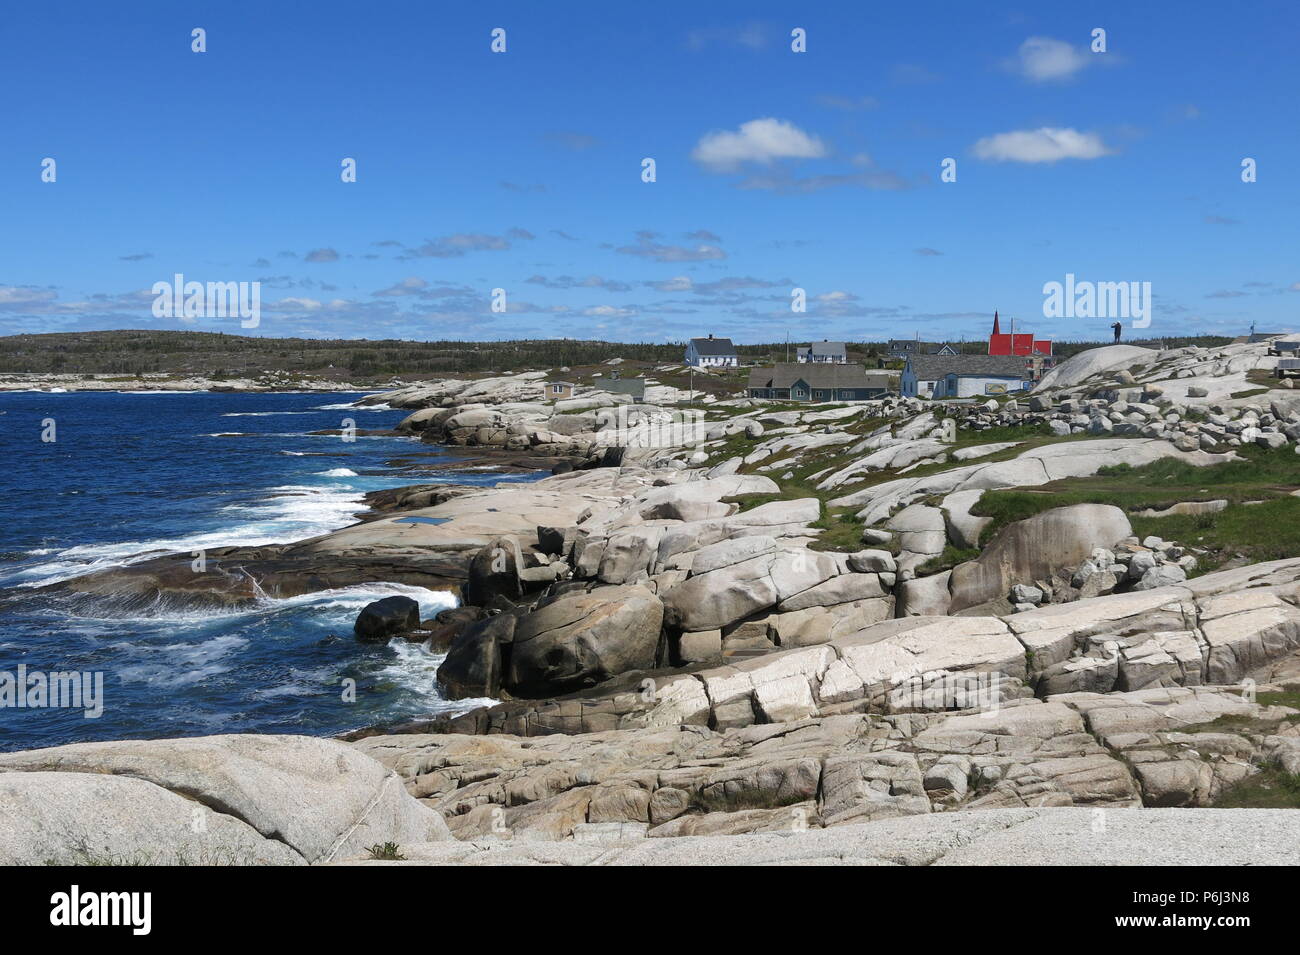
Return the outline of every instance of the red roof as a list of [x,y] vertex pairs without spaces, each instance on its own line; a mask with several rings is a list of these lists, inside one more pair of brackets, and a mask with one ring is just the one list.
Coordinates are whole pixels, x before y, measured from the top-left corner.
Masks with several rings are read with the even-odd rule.
[[1006,356],[1010,355],[1021,356],[1027,356],[1033,354],[1052,355],[1052,340],[1037,340],[1030,332],[1025,334],[996,334],[990,336],[988,354]]
[[1011,356],[1027,356],[1033,354],[1052,356],[1052,341],[1035,339],[1031,333],[1017,334],[1001,334],[998,314],[995,310],[993,328],[989,340],[988,355]]

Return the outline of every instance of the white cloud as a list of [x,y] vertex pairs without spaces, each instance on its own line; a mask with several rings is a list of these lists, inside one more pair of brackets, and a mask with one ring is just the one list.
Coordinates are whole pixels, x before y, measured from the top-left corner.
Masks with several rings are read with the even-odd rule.
[[277,308],[294,309],[315,310],[323,307],[322,303],[316,299],[297,297],[286,297],[274,303]]
[[582,314],[593,317],[626,317],[635,313],[632,309],[623,308],[607,305],[601,305],[585,309]]
[[417,277],[409,277],[388,288],[375,292],[375,296],[385,296],[394,297],[399,296],[414,295],[427,288],[428,284],[424,279]]
[[638,243],[634,246],[623,246],[616,249],[618,253],[640,256],[659,262],[690,262],[725,259],[727,254],[718,246],[702,243],[693,248],[657,243],[647,233],[638,235]]
[[57,298],[57,294],[53,291],[48,289],[41,289],[29,286],[0,286],[0,308],[7,308],[46,304],[54,302]]
[[1018,57],[1014,64],[1016,71],[1033,82],[1048,82],[1068,79],[1091,63],[1091,55],[1065,42],[1046,37],[1030,37],[1023,42],[1018,51]]
[[692,153],[692,159],[718,171],[732,171],[747,162],[766,164],[782,159],[820,158],[826,155],[826,149],[821,140],[804,132],[790,122],[771,118],[760,118],[743,123],[736,131],[719,131],[711,132],[702,137]]
[[676,276],[669,279],[650,283],[650,286],[661,292],[687,292],[693,290],[693,283],[691,278],[687,276]]
[[1031,163],[1054,162],[1064,159],[1093,159],[1112,154],[1112,150],[1108,148],[1097,134],[1080,132],[1072,128],[1042,127],[1038,129],[1006,132],[983,138],[976,142],[973,148],[974,155],[980,159]]

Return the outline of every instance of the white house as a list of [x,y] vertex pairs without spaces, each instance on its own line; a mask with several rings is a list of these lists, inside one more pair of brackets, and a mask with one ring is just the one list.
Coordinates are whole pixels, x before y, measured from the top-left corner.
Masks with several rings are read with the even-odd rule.
[[798,347],[797,352],[798,363],[822,363],[847,364],[846,343],[824,340],[819,343],[815,342],[806,347]]
[[706,338],[692,338],[685,351],[685,363],[695,367],[736,367],[740,363],[734,346],[729,338],[716,338],[711,334]]
[[985,397],[1026,390],[1033,386],[1031,362],[1024,356],[960,355],[913,355],[908,358],[901,377],[901,392],[904,397],[951,398]]

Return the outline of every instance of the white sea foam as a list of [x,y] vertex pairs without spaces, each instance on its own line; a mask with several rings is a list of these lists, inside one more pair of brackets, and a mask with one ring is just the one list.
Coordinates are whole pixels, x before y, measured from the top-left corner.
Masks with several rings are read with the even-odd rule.
[[347,468],[336,468],[315,473],[321,476],[332,477],[354,477],[358,476],[357,472]]
[[93,571],[127,564],[168,553],[186,553],[226,546],[259,546],[291,542],[321,535],[354,522],[356,512],[361,509],[362,492],[347,484],[335,484],[331,486],[285,485],[268,489],[269,499],[248,504],[228,505],[220,510],[239,514],[237,525],[184,536],[79,545],[57,551],[56,559],[13,570],[4,582],[9,585],[36,587],[64,580]]
[[316,410],[337,410],[360,411],[373,411],[371,412],[398,410],[387,404],[378,404],[361,406],[350,403],[338,403],[336,404],[331,404],[316,406]]
[[171,688],[195,684],[231,670],[238,662],[233,659],[248,642],[245,638],[233,635],[225,635],[197,642],[180,642],[166,645],[121,643],[114,647],[140,660],[138,663],[115,667],[115,673],[123,683],[146,683],[156,686]]
[[221,417],[258,417],[288,415],[294,415],[313,414],[313,411],[264,411],[262,412],[239,412],[223,413]]

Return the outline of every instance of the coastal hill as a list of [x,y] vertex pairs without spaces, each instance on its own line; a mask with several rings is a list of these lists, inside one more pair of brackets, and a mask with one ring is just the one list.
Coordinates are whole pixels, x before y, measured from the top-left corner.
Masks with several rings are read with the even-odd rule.
[[[619,357],[635,367],[682,362],[684,343],[622,343],[590,340],[548,339],[487,342],[319,339],[254,337],[195,331],[117,330],[0,336],[0,374],[165,375],[213,379],[256,378],[273,373],[362,384],[393,378],[421,378],[490,372],[497,373],[593,366]],[[794,343],[738,345],[742,361],[764,363],[785,360]],[[1216,335],[1147,341],[1135,340],[1127,344],[1172,348],[1188,346],[1216,347],[1230,340]],[[872,362],[885,351],[886,341],[849,342],[849,361]],[[1056,342],[1056,354],[1062,359],[1097,345],[1096,341]],[[959,345],[962,351],[981,354],[988,347],[983,340]]]

